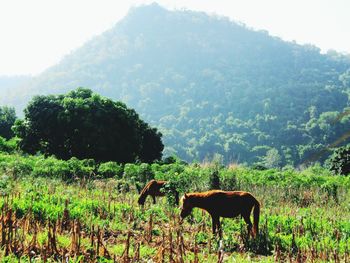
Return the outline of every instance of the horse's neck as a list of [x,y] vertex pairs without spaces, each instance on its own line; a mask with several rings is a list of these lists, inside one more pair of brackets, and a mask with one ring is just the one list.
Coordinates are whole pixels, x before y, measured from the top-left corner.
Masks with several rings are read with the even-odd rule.
[[147,189],[147,190],[143,192],[143,196],[146,198],[150,193],[149,189]]
[[147,189],[145,190],[144,188],[140,195],[140,196],[144,201],[146,199],[149,194],[149,189]]
[[205,198],[203,198],[199,196],[193,196],[191,201],[194,207],[196,207],[207,210],[208,208],[207,202],[206,202]]

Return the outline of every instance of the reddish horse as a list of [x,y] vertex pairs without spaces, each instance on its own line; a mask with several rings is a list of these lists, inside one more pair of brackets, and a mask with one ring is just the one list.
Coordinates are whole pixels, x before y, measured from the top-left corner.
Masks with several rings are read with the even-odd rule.
[[[142,190],[139,197],[138,202],[140,205],[144,205],[146,199],[148,195],[152,196],[153,200],[153,203],[156,204],[156,196],[165,196],[165,192],[162,191],[167,183],[167,181],[153,180],[151,180],[151,181],[147,183],[145,187]],[[175,189],[171,189],[171,191],[174,195],[176,204],[177,206],[179,203],[179,194],[177,190]]]
[[[247,224],[248,233],[253,235],[255,237],[258,233],[258,229],[260,209],[260,204],[252,194],[242,191],[230,191],[212,190],[206,192],[185,194],[182,198],[182,206],[180,215],[182,219],[189,215],[194,207],[197,207],[205,210],[212,216],[212,230],[214,235],[218,228],[220,237],[222,237],[222,232],[219,217],[233,218],[241,215]],[[250,214],[254,206],[254,228],[252,233],[252,223],[250,219]]]

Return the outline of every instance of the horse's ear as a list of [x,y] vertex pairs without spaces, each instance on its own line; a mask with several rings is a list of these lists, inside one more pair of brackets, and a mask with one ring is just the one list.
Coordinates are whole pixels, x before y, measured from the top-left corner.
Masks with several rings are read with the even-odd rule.
[[189,197],[188,196],[185,192],[184,197],[185,198]]

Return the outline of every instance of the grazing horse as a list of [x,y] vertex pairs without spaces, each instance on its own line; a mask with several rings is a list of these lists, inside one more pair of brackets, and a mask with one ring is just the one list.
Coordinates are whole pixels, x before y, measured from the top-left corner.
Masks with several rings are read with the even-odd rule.
[[[151,180],[151,181],[146,184],[146,185],[142,190],[139,197],[138,202],[140,205],[144,205],[146,199],[148,195],[152,196],[153,200],[153,203],[156,204],[156,196],[165,196],[165,192],[162,191],[167,183],[167,181],[165,181]],[[177,206],[179,203],[179,194],[177,190],[175,189],[171,189],[171,191],[174,195],[176,204]]]
[[[260,205],[256,198],[250,193],[242,191],[229,191],[213,190],[205,192],[185,194],[182,198],[181,217],[182,219],[189,215],[194,207],[197,207],[205,210],[212,216],[212,230],[214,235],[218,228],[220,237],[222,237],[222,232],[219,217],[233,218],[241,215],[247,224],[248,233],[253,235],[255,237],[258,233],[258,229],[260,209]],[[250,214],[254,206],[254,228],[252,233],[252,223],[250,219]]]

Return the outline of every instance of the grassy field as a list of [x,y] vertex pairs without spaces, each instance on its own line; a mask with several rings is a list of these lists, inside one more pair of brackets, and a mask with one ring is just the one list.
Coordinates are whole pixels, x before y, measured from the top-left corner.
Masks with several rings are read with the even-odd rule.
[[[238,189],[251,192],[261,203],[260,234],[257,239],[248,238],[244,221],[240,218],[222,220],[224,236],[222,240],[211,234],[211,219],[207,213],[198,209],[180,225],[179,219],[179,208],[170,205],[166,197],[158,198],[158,203],[154,206],[149,197],[143,210],[137,203],[138,194],[137,185],[143,183],[134,179],[141,178],[147,182],[149,176],[159,179],[167,179],[179,187],[181,192],[200,191],[210,188],[210,176],[214,168],[210,166],[176,164],[147,166],[137,165],[125,166],[120,174],[108,179],[77,179],[68,182],[59,178],[38,175],[38,166],[42,168],[41,159],[31,161],[7,156],[17,165],[3,164],[4,157],[0,158],[1,176],[0,181],[1,197],[0,238],[2,262],[27,262],[31,260],[37,262],[216,262],[278,262],[350,262],[350,181],[348,177],[334,176],[324,169],[317,166],[299,172],[289,169],[259,171],[237,166],[219,168],[219,177],[223,189]],[[35,166],[25,166],[26,161]],[[51,163],[47,168],[55,166]]]

